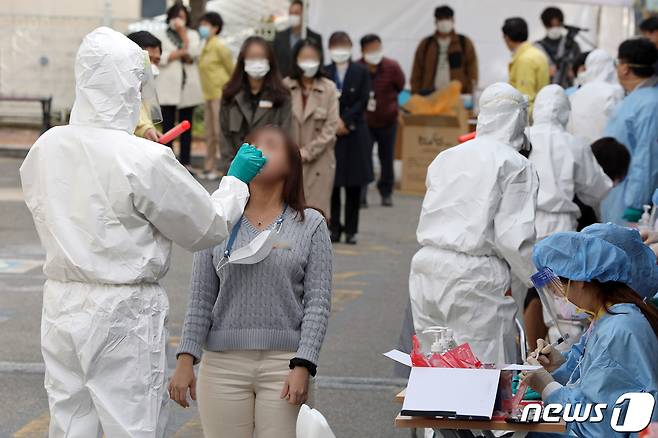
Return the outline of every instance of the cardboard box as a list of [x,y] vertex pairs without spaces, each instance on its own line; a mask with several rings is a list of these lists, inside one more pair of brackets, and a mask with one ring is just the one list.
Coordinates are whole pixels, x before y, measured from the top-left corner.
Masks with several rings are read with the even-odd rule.
[[502,364],[492,369],[433,368],[411,367],[411,360],[408,354],[395,350],[391,350],[383,355],[387,357],[412,368],[408,382],[401,412],[402,415],[431,417],[440,416],[452,418],[491,419],[498,394],[501,372],[509,371],[535,370],[541,367],[530,365]]
[[459,143],[457,139],[460,135],[469,132],[467,114],[463,108],[457,111],[457,116],[403,115],[400,127],[401,135],[401,149],[402,168],[401,191],[414,194],[424,194],[426,190],[425,181],[428,167],[439,153]]

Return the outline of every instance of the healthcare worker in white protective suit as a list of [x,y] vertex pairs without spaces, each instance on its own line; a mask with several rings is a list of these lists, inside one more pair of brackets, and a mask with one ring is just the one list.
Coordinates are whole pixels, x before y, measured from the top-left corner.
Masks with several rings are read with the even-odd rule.
[[572,135],[566,131],[566,125],[569,118],[570,105],[564,89],[558,85],[552,84],[543,88],[537,95],[533,111],[533,125],[526,130],[526,134],[533,148],[528,159],[534,163],[540,181],[537,203],[536,226],[537,238],[541,239],[560,231],[576,231],[580,208],[573,202],[575,194],[584,203],[595,208],[613,187],[613,183],[598,163],[586,139]]
[[571,105],[571,114],[568,124],[568,130],[573,134],[585,138],[590,144],[596,140],[604,136],[604,131],[615,109],[624,97],[624,92],[618,80],[613,58],[605,51],[601,49],[595,49],[587,57],[585,63],[585,71],[578,75],[579,80],[583,85],[569,97]]
[[50,129],[36,141],[20,169],[25,198],[46,253],[41,341],[46,370],[45,383],[50,405],[50,437],[89,438],[104,435],[109,438],[163,436],[165,423],[166,319],[168,311],[168,298],[158,282],[168,271],[172,241],[193,252],[220,243],[242,213],[249,195],[246,184],[265,163],[261,153],[245,145],[228,174],[212,197],[180,165],[169,148],[132,135],[139,118],[142,91],[150,68],[143,52],[135,43],[116,31],[101,26],[86,36],[79,49],[75,63],[76,95],[69,125]]
[[[601,201],[613,187],[613,182],[605,173],[596,160],[590,146],[585,139],[572,135],[565,130],[570,111],[569,100],[563,88],[555,84],[542,88],[536,97],[533,112],[533,125],[525,130],[532,147],[529,159],[535,166],[539,179],[539,186],[535,227],[538,241],[557,232],[568,231],[576,231],[580,209],[573,199],[576,195],[584,203],[596,209]],[[536,341],[535,324],[544,323],[548,328],[550,342],[567,333],[571,336],[563,346],[568,349],[571,344],[576,343],[589,322],[575,312],[561,300],[548,296],[543,299],[550,308],[551,314],[543,307],[543,319],[537,308],[527,306],[524,312],[524,320],[529,343],[534,347]],[[550,315],[554,315],[559,325],[558,329]]]
[[446,326],[453,329],[457,343],[468,342],[479,359],[485,362],[509,363],[516,359],[514,316],[518,307],[508,292],[510,288],[511,271],[530,285],[529,278],[535,271],[531,261],[532,248],[535,241],[535,215],[538,181],[533,164],[519,153],[525,141],[524,131],[528,118],[526,97],[507,83],[496,83],[485,89],[481,96],[476,138],[441,152],[429,167],[427,177],[427,192],[424,199],[416,236],[422,247],[413,257],[409,282],[411,305],[416,332],[430,326]]

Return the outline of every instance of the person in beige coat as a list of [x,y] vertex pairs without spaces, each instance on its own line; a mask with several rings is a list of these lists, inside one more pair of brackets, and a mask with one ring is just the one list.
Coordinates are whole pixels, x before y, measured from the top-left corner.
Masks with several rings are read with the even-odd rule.
[[321,66],[321,49],[313,39],[306,39],[298,42],[293,49],[292,57],[291,76],[283,80],[290,90],[292,102],[292,119],[290,132],[294,140],[300,147],[303,163],[304,184],[305,196],[308,204],[322,210],[327,217],[330,213],[330,205],[335,173],[335,160],[334,149],[339,117],[337,89],[334,82],[324,76]]

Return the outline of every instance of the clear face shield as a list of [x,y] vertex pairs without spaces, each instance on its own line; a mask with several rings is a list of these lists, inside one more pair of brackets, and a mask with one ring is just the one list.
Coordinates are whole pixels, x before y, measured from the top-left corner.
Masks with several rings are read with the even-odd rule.
[[561,320],[578,321],[593,316],[591,312],[578,307],[569,300],[569,291],[571,284],[571,279],[565,285],[558,276],[554,274],[550,268],[544,268],[530,278],[537,291],[543,306],[547,311],[549,317],[557,328],[561,337],[563,334],[558,323]]
[[141,86],[141,95],[142,107],[150,118],[153,124],[157,124],[162,122],[162,114],[156,91],[155,78],[158,72],[157,67],[150,63],[148,52],[144,50],[144,74]]

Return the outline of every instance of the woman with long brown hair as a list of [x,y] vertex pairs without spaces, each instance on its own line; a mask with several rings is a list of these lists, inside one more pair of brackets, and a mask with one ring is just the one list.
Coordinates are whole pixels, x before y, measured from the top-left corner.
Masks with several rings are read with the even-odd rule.
[[[616,425],[613,415],[615,407],[622,404],[620,397],[628,393],[644,393],[650,399],[658,396],[658,310],[649,300],[656,292],[657,269],[655,255],[642,241],[637,231],[611,224],[596,224],[579,233],[569,232],[555,233],[538,243],[534,248],[533,261],[541,271],[532,278],[538,286],[547,285],[571,304],[573,311],[587,314],[591,319],[590,328],[565,356],[539,339],[536,354],[529,356],[528,363],[544,365],[542,369],[528,373],[525,378],[526,383],[541,394],[545,403],[572,404],[570,415],[584,415],[574,411],[598,403],[604,403],[608,406],[603,411],[603,421],[567,422],[568,435],[589,437],[618,436],[611,427]],[[658,421],[658,411],[649,412],[645,420]]]
[[[280,127],[262,127],[251,133],[246,140],[260,148],[268,163],[250,185],[250,198],[243,216],[233,227],[229,239],[215,248],[195,253],[189,303],[177,356],[176,371],[169,386],[171,398],[184,407],[188,407],[187,394],[189,388],[191,399],[198,399],[200,415],[205,435],[222,438],[252,438],[253,434],[260,438],[295,436],[295,424],[299,407],[307,398],[310,377],[315,375],[320,348],[326,331],[330,307],[332,268],[332,249],[327,225],[321,213],[305,205],[300,149]],[[198,388],[192,366],[200,360]]]
[[259,127],[270,125],[278,126],[287,131],[290,127],[291,115],[291,101],[288,89],[283,83],[271,45],[260,36],[251,36],[243,42],[233,73],[223,89],[220,108],[220,156],[219,169],[224,175],[240,145],[248,133]]

